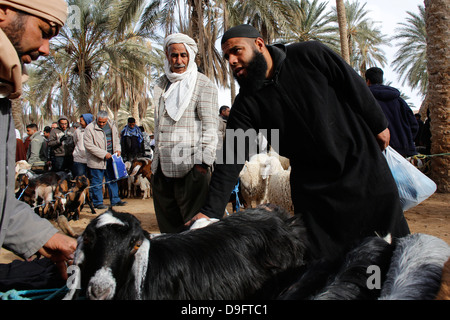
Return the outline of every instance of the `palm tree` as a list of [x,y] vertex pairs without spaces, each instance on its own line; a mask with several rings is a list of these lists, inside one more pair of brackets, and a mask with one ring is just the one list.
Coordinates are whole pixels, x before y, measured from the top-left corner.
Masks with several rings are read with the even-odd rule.
[[341,50],[341,54],[343,58],[346,62],[350,64],[350,53],[348,39],[347,21],[346,16],[346,11],[345,6],[343,0],[336,0],[336,11],[338,24],[339,28],[340,38]]
[[[367,68],[374,66],[378,64],[382,66],[386,65],[386,59],[380,45],[390,45],[387,39],[376,25],[376,23],[368,17],[369,11],[365,10],[366,3],[361,5],[358,1],[353,2],[345,1],[345,8],[347,24],[347,33],[350,61],[353,68],[359,71],[363,76]],[[337,8],[333,7],[333,21],[338,22],[338,17]]]
[[408,16],[405,22],[399,23],[400,27],[396,29],[396,35],[391,39],[399,41],[399,49],[395,55],[395,59],[392,63],[393,68],[399,75],[399,80],[403,79],[402,84],[407,84],[413,89],[418,89],[422,96],[425,96],[428,84],[427,61],[427,33],[425,23],[425,9],[423,5],[418,5],[419,13],[407,12]]
[[310,1],[306,0],[302,0],[299,2],[293,2],[292,6],[295,13],[292,26],[284,37],[284,41],[288,42],[299,42],[312,40],[319,41],[326,44],[338,52],[339,48],[339,43],[336,36],[338,31],[331,23],[331,12],[325,12],[327,3],[316,0]]
[[[450,39],[448,35],[450,31],[450,0],[425,0],[425,16],[427,36],[427,64],[429,79],[426,101],[426,106],[430,109],[432,142],[431,149],[431,153],[434,154],[446,153],[450,152],[450,138],[448,134],[449,130],[448,111],[450,107],[450,80],[448,76],[450,72],[450,58],[448,54],[448,48],[450,48]],[[438,186],[438,191],[447,193],[450,192],[450,157],[446,156],[433,157],[431,176]]]
[[[119,80],[113,77],[121,78],[126,86],[133,86],[141,82],[150,63],[149,50],[142,33],[136,32],[133,25],[124,23],[124,16],[118,16],[117,12],[121,9],[121,0],[104,0],[92,3],[86,0],[70,0],[69,5],[77,5],[80,10],[81,16],[79,28],[70,29],[65,27],[61,30],[60,34],[52,43],[52,50],[54,54],[37,65],[40,82],[41,97],[63,96],[63,112],[76,118],[77,114],[88,112],[95,113],[99,106],[92,103],[106,100],[101,98],[104,92],[95,91],[99,88],[107,88],[109,84],[99,85],[99,81],[105,81],[104,77],[106,73],[111,86],[115,86]],[[118,108],[121,104],[116,100],[114,106]],[[124,98],[118,95],[116,98]]]
[[271,44],[272,42],[280,40],[283,34],[287,32],[292,25],[292,21],[296,18],[294,14],[299,14],[298,9],[297,12],[293,10],[292,1],[285,0],[262,1],[258,0],[235,1],[234,7],[231,13],[234,15],[229,19],[232,21],[231,26],[243,23],[250,24],[259,30],[266,43]]

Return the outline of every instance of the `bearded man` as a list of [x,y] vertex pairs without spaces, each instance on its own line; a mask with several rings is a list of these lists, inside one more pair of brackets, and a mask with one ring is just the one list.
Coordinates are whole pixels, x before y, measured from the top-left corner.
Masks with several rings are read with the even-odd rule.
[[[291,166],[290,183],[295,213],[303,216],[310,240],[310,254],[313,259],[332,259],[341,255],[358,241],[367,236],[391,234],[400,237],[409,233],[409,228],[403,215],[395,182],[381,150],[387,147],[389,140],[388,124],[382,111],[362,78],[334,52],[322,44],[312,41],[288,45],[266,46],[258,30],[248,25],[242,25],[230,29],[223,35],[222,42],[223,53],[240,85],[240,91],[233,104],[227,124],[226,145],[228,151],[233,149],[233,141],[228,140],[230,130],[262,130],[266,132],[278,131],[279,154],[290,159]],[[222,217],[227,202],[243,166],[243,162],[231,164],[223,161],[215,167],[210,186],[207,201],[193,220],[206,216],[210,218]],[[248,159],[248,144],[244,155]]]
[[49,221],[41,218],[25,203],[15,199],[14,189],[15,181],[15,150],[16,144],[14,130],[14,123],[11,113],[11,99],[19,97],[22,90],[22,65],[49,54],[49,40],[58,34],[67,17],[67,4],[62,0],[0,0],[0,129],[0,202],[0,245],[27,259],[38,252],[51,259],[56,263],[63,277],[67,279],[66,262],[71,259],[76,246],[76,240],[58,233]]

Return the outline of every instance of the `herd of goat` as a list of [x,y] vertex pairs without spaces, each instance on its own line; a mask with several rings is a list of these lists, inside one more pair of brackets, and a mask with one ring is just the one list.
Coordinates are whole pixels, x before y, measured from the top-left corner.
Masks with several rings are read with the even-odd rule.
[[[134,300],[159,299],[237,300],[246,299],[314,300],[355,300],[359,299],[406,300],[450,299],[450,246],[443,240],[427,234],[412,234],[399,239],[382,238],[375,235],[364,239],[341,257],[333,260],[308,261],[308,234],[300,215],[293,215],[279,206],[266,205],[248,209],[201,227],[194,226],[182,232],[173,234],[150,234],[142,228],[139,220],[133,215],[109,210],[93,219],[78,239],[70,280],[69,291],[64,299],[76,299],[80,298]],[[78,177],[73,180],[61,173],[48,173],[34,179],[28,175],[17,173],[17,178],[20,197],[32,206],[41,208],[40,214],[47,217],[57,214],[64,214],[70,219],[77,219],[84,203],[88,203],[95,212],[89,199],[89,180],[85,177]],[[149,161],[142,161],[128,166],[135,183],[137,176],[150,180]]]
[[[70,172],[63,171],[59,172],[48,172],[37,174],[30,170],[31,166],[27,162],[22,160],[17,162],[15,170],[16,174],[16,197],[28,204],[42,217],[50,219],[55,219],[60,216],[65,216],[69,220],[78,220],[80,212],[87,203],[94,215],[96,212],[89,194],[90,182],[86,176],[80,176],[73,178]],[[151,190],[150,184],[151,168],[151,161],[147,159],[144,158],[125,163],[130,176],[118,181],[120,196],[127,197],[135,196],[137,187],[143,195],[143,199],[150,198]],[[109,197],[105,189],[104,196]]]

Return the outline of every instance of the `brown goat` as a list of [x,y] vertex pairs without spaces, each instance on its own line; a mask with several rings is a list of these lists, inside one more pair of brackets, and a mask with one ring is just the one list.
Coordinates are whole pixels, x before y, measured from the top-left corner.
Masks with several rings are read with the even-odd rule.
[[[152,161],[149,159],[143,158],[139,158],[134,160],[133,159],[132,163],[130,171],[131,171],[130,177],[134,178],[133,184],[139,183],[138,180],[139,182],[138,176],[142,174],[142,178],[147,178],[148,182],[152,181],[151,180],[152,172],[151,167]],[[152,196],[152,192],[151,183],[150,186],[150,196]],[[143,189],[144,195],[145,198],[145,193]]]
[[96,213],[89,195],[89,187],[90,183],[88,178],[83,175],[75,178],[75,180],[71,180],[70,182],[73,186],[69,185],[69,182],[70,181],[63,181],[58,185],[58,189],[55,193],[58,211],[63,213],[69,221],[73,219],[74,220],[79,220],[79,215],[86,201],[94,215]]
[[[34,211],[42,217],[49,218],[54,210],[54,193],[59,183],[67,179],[68,175],[63,172],[58,173],[54,172],[48,172],[29,179],[26,174],[18,177],[21,195],[20,199],[28,204],[36,210]],[[42,203],[42,210],[39,214],[39,207]]]

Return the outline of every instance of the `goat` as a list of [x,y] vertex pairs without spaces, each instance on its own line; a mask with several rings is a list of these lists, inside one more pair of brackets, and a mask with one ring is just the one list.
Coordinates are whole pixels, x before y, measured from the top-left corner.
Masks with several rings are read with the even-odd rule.
[[35,211],[39,214],[39,207],[36,206],[42,202],[43,202],[43,208],[41,213],[41,217],[49,217],[54,210],[54,206],[53,202],[54,198],[54,193],[59,183],[70,178],[68,174],[64,172],[48,172],[43,174],[37,175],[30,178],[26,175],[22,176],[20,182],[20,187],[23,191],[21,200],[27,203],[32,207],[35,207]]
[[387,274],[387,278],[383,285],[381,292],[380,300],[424,300],[435,299],[441,284],[441,277],[444,264],[450,256],[450,246],[444,241],[431,235],[421,234],[412,234],[396,240],[395,247],[391,264]]
[[[133,215],[115,212],[107,212],[92,220],[78,240],[74,263],[79,269],[70,279],[81,285],[89,299],[227,299],[269,298],[279,293],[304,264],[304,256],[307,246],[306,232],[300,216],[291,217],[286,211],[278,210],[270,212],[263,209],[251,209],[238,214],[229,216],[204,228],[173,234],[163,234],[153,238],[141,228],[140,223]],[[71,299],[75,297],[76,289],[71,289],[64,299]]]
[[147,178],[150,182],[152,173],[151,169],[151,165],[152,161],[146,158],[137,158],[132,161],[132,164],[130,170],[131,172],[130,176],[134,177],[135,176],[139,174],[142,174],[142,176]]
[[[133,160],[131,165],[130,172],[131,170],[130,177],[134,178],[140,175],[144,178],[145,178],[150,182],[152,173],[151,168],[152,161],[150,159],[146,158],[138,158]],[[149,190],[150,198],[152,195],[152,190],[151,185],[149,182]],[[137,186],[137,181],[136,180],[132,183]],[[144,198],[147,190],[140,190],[145,193],[144,194]],[[146,187],[145,185],[142,187]]]
[[450,257],[445,264],[442,273],[441,287],[436,297],[436,300],[450,300]]
[[142,174],[138,174],[135,176],[134,185],[139,186],[139,187],[143,194],[142,200],[144,200],[151,197],[151,186],[150,182],[147,178],[142,176]]
[[369,300],[377,299],[380,293],[380,287],[374,288],[367,286],[371,273],[367,271],[369,267],[374,265],[378,266],[380,272],[379,286],[384,279],[388,269],[392,255],[393,249],[390,243],[383,239],[378,237],[367,237],[351,250],[343,257],[338,257],[335,259],[319,260],[312,262],[298,280],[291,285],[287,290],[280,295],[279,299],[286,300],[300,300],[304,299],[321,300]]
[[75,180],[71,180],[70,182],[66,180],[59,183],[56,191],[55,192],[55,198],[57,198],[55,207],[69,220],[79,220],[79,215],[85,203],[89,205],[92,214],[96,214],[92,201],[89,194],[89,179],[83,175],[81,176],[77,176]]

